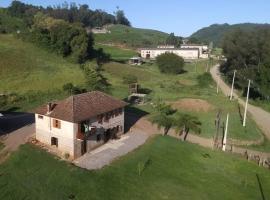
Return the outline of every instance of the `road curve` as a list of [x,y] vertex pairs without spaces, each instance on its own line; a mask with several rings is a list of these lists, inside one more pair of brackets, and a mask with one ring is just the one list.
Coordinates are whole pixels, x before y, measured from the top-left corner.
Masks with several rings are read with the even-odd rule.
[[[251,115],[253,119],[260,128],[266,137],[270,140],[270,113],[268,112],[267,112],[261,108],[250,104],[248,104],[248,111],[250,115]],[[215,65],[215,66],[211,68],[210,72],[213,78],[216,82],[217,84],[219,81],[219,87],[226,96],[228,96],[230,93],[230,87],[224,82],[220,76],[219,65]],[[240,105],[245,106],[245,101],[240,98],[235,92],[234,94],[234,98],[237,98]]]

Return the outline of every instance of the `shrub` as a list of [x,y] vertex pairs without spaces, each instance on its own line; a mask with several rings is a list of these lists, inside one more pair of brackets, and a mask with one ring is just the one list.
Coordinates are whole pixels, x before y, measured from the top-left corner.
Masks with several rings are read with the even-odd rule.
[[212,82],[212,78],[210,74],[211,73],[205,72],[204,74],[200,75],[199,74],[197,78],[198,82],[198,85],[201,87],[205,87],[209,86]]
[[130,84],[137,83],[138,82],[138,78],[134,75],[130,74],[123,76],[123,83],[126,84]]
[[182,57],[175,55],[177,54],[169,53],[159,55],[156,59],[156,61],[160,71],[163,73],[178,74],[183,72],[184,63],[184,59]]

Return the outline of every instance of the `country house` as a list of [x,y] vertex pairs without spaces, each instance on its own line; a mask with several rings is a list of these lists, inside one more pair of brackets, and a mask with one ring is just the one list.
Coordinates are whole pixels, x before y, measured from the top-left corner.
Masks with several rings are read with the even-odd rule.
[[60,101],[49,103],[40,107],[35,110],[36,132],[36,139],[42,143],[56,146],[61,152],[69,154],[72,158],[76,158],[107,142],[110,139],[119,137],[120,135],[124,133],[124,108],[127,104],[108,95],[101,92],[95,91],[72,96]]

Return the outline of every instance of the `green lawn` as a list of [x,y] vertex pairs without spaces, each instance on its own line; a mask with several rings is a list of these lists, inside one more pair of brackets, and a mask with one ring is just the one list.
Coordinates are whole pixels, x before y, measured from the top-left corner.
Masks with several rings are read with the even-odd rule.
[[[14,107],[19,107],[19,110],[29,110],[47,101],[64,98],[67,95],[62,91],[62,86],[67,83],[70,82],[76,85],[80,85],[84,83],[84,79],[82,71],[80,69],[78,64],[74,64],[69,62],[63,58],[40,48],[30,43],[21,41],[22,40],[17,39],[11,35],[0,34],[0,81],[1,79],[0,88],[0,93],[16,93],[25,97],[25,100],[20,99],[14,103]],[[13,106],[12,104],[7,106]]]
[[101,48],[103,49],[105,53],[110,54],[112,60],[119,61],[126,61],[132,57],[135,56],[139,55],[138,54],[136,51],[127,49],[122,49],[118,47],[106,45],[96,44],[95,47],[95,49]]
[[[270,198],[270,176],[269,171],[234,155],[226,154],[179,141],[169,137],[157,136],[135,151],[119,159],[109,166],[97,171],[89,171],[78,168],[57,159],[40,149],[31,145],[24,145],[16,153],[12,154],[8,160],[0,166],[0,199],[58,199],[91,199],[124,199],[145,199],[149,200],[166,199],[205,199],[209,200],[224,199],[235,199],[239,200],[258,199],[262,199],[256,176],[258,174],[266,200]],[[149,161],[139,177],[138,166],[147,161]]]
[[[241,119],[239,112],[238,105],[236,102],[229,102],[227,98],[222,93],[216,94],[216,87],[213,82],[209,87],[198,87],[197,76],[205,72],[207,65],[206,61],[202,61],[198,63],[188,64],[185,65],[186,74],[174,75],[161,74],[155,64],[145,64],[141,66],[133,66],[117,63],[108,63],[103,66],[106,76],[112,85],[112,91],[113,95],[123,98],[128,95],[128,86],[122,83],[122,77],[128,74],[134,75],[138,77],[139,84],[143,87],[152,91],[149,95],[153,102],[160,98],[167,102],[173,102],[185,98],[192,98],[205,100],[214,108],[204,112],[198,112],[182,109],[179,110],[197,116],[202,123],[202,131],[201,136],[211,138],[215,135],[215,128],[214,121],[219,108],[222,112],[222,122],[226,121],[226,116],[228,112],[230,113],[229,132],[228,137],[236,139],[253,140],[258,139],[262,136],[261,132],[249,117],[246,129],[242,126]],[[146,111],[152,114],[153,110],[150,105],[137,107]],[[241,107],[241,113],[243,116],[243,110]]]
[[129,27],[122,25],[113,25],[108,29],[112,32],[111,33],[105,34],[96,34],[95,33],[94,38],[97,43],[110,44],[119,44],[130,47],[135,48],[139,48],[147,46],[156,46],[160,44],[164,44],[165,41],[168,36],[168,34],[163,32],[157,31],[156,30],[144,29]]

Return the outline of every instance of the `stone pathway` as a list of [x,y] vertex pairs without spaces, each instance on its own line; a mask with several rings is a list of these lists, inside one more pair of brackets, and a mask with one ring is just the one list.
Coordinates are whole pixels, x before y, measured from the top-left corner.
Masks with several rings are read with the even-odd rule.
[[134,129],[130,132],[122,136],[120,139],[116,140],[112,140],[96,149],[88,153],[87,153],[72,162],[77,166],[90,170],[99,169],[105,166],[110,164],[113,160],[130,152],[141,145],[144,144],[150,135],[147,134],[139,130]]

